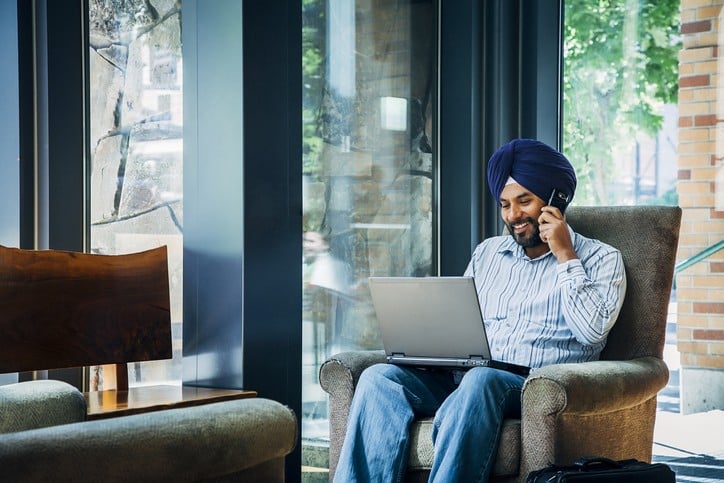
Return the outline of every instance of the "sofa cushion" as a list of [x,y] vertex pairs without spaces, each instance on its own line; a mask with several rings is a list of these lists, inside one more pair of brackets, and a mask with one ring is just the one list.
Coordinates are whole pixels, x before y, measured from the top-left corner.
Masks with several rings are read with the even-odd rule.
[[35,380],[0,386],[0,434],[8,433],[84,421],[86,416],[86,402],[81,392],[71,385],[61,381],[53,380]]
[[[517,475],[519,471],[521,431],[519,419],[506,419],[503,424],[500,441],[493,474],[497,476]],[[411,430],[411,439],[408,466],[409,470],[416,470],[431,469],[434,451],[432,441],[432,434],[433,418],[428,418],[414,421]]]

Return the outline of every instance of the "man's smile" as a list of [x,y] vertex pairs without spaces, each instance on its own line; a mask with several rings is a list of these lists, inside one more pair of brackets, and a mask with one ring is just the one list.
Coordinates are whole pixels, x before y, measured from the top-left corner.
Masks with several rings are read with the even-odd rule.
[[520,222],[511,224],[516,234],[518,234],[522,233],[527,229],[530,224],[528,221],[522,221],[524,222]]

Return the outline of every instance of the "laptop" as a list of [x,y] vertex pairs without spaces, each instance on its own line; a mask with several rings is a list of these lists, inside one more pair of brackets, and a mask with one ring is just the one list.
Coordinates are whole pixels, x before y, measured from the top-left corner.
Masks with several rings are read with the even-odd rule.
[[369,285],[373,304],[379,324],[386,358],[389,363],[422,367],[442,367],[464,369],[480,366],[497,368],[527,376],[531,368],[492,359],[474,282],[472,277],[369,277]]

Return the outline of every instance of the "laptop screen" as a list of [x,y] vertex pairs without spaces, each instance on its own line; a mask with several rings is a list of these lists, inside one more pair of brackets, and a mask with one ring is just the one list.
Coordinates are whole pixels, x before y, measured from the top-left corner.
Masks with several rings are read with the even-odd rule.
[[379,323],[386,355],[401,354],[410,357],[455,358],[476,358],[490,359],[490,353],[475,287],[472,277],[370,277],[369,282],[372,299]]

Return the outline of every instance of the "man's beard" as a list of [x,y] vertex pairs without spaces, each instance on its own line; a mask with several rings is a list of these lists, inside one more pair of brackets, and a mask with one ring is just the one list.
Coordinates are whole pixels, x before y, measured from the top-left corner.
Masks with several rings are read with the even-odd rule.
[[533,232],[528,236],[517,235],[511,224],[505,223],[509,232],[516,242],[523,248],[529,248],[537,246],[544,243],[540,237],[539,223],[530,217],[528,218],[517,222],[524,221],[530,224],[533,228]]

